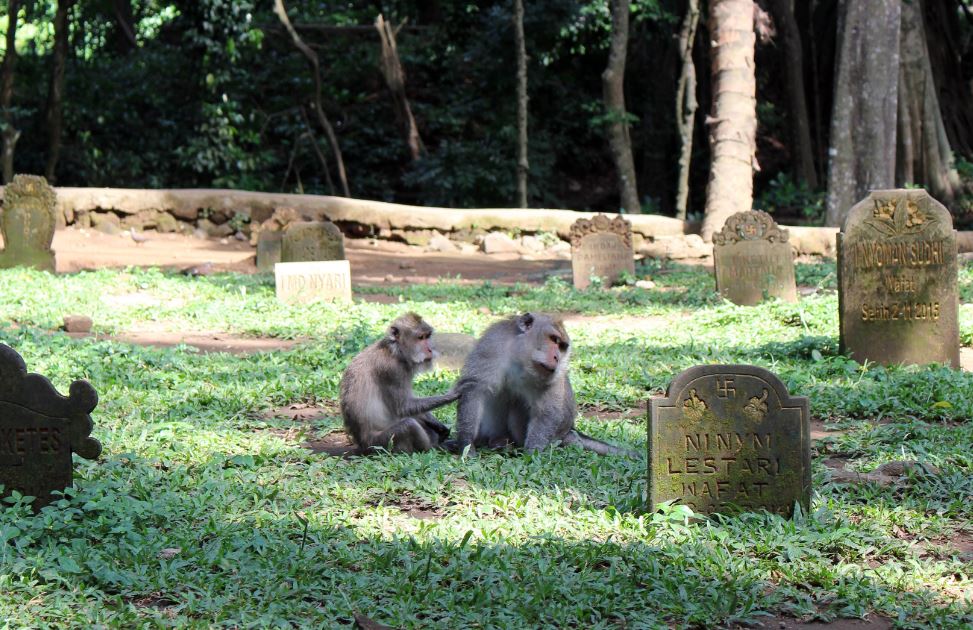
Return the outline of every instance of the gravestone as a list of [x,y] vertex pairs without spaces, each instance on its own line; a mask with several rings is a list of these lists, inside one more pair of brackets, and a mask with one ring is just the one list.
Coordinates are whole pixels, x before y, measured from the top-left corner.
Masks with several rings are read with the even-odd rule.
[[16,490],[22,494],[36,497],[33,506],[35,510],[57,499],[51,492],[62,490],[72,485],[72,452],[88,459],[98,458],[102,445],[90,435],[93,426],[90,413],[98,403],[97,393],[86,380],[77,380],[70,385],[68,398],[60,395],[45,376],[27,373],[25,363],[18,353],[8,346],[0,344],[0,483],[4,485],[3,497]]
[[51,249],[56,223],[56,194],[43,177],[27,175],[15,175],[12,182],[4,188],[3,214],[0,218],[0,231],[3,237],[4,248],[0,253],[0,268],[28,266],[51,272],[55,272],[55,254]]
[[257,236],[256,253],[256,267],[259,272],[273,272],[276,264],[281,261],[283,233],[279,230],[261,230]]
[[278,300],[285,303],[306,303],[319,300],[327,301],[352,302],[350,267],[348,260],[340,261],[288,262],[276,263],[275,268],[276,292]]
[[345,255],[343,237],[342,233],[333,223],[324,221],[298,222],[291,223],[284,228],[281,252],[281,262],[299,262],[345,260]]
[[430,338],[430,342],[436,354],[435,363],[438,368],[460,370],[478,340],[474,337],[463,333],[434,332]]
[[713,236],[715,273],[717,290],[721,295],[735,304],[747,306],[757,304],[766,298],[776,297],[789,302],[797,302],[794,262],[787,230],[781,230],[767,213],[760,211],[747,211],[730,215],[722,230]]
[[616,283],[623,271],[634,275],[634,255],[632,243],[632,231],[630,222],[620,216],[613,218],[600,214],[588,219],[580,219],[571,226],[569,235],[571,246],[573,280],[575,288],[584,289],[590,286],[592,275],[601,278],[606,286]]
[[670,384],[665,398],[649,400],[648,445],[648,482],[650,507],[671,500],[687,505],[697,512],[706,513],[763,510],[790,516],[797,502],[805,511],[809,507],[811,488],[810,430],[808,398],[789,396],[785,386],[773,373],[759,367],[743,365],[706,365],[693,367],[679,374]]
[[886,365],[943,363],[959,368],[957,239],[949,212],[922,189],[874,191],[851,209],[837,238],[840,334],[840,349],[859,362],[870,361]]

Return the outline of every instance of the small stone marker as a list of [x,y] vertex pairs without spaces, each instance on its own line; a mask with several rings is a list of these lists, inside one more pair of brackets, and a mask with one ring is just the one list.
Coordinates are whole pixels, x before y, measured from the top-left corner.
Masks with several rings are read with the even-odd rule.
[[13,489],[37,499],[32,503],[35,510],[57,499],[51,492],[62,490],[72,485],[72,452],[88,459],[96,459],[101,453],[101,444],[89,435],[93,427],[90,413],[98,403],[97,393],[87,381],[77,380],[70,385],[68,398],[60,395],[45,376],[27,373],[25,363],[19,354],[8,346],[0,344],[0,482],[4,487],[3,496],[8,496]]
[[837,238],[840,332],[840,349],[859,362],[870,361],[882,364],[913,364],[944,363],[959,368],[957,239],[949,212],[923,189],[874,191],[852,208]]
[[51,248],[56,222],[56,194],[43,177],[27,175],[15,175],[12,182],[4,188],[4,204],[0,227],[5,248],[0,252],[0,269],[18,266],[30,266],[53,273],[55,269],[55,255]]
[[343,235],[334,223],[323,221],[297,222],[291,223],[284,228],[281,252],[281,262],[328,261],[345,259]]
[[461,369],[467,357],[471,352],[477,341],[475,337],[462,333],[435,332],[430,339],[431,344],[436,354],[435,363],[438,368],[453,369],[457,370]]
[[258,233],[256,248],[256,267],[259,272],[273,272],[276,264],[281,262],[282,244],[283,235],[281,231],[277,230],[262,230]]
[[766,298],[776,297],[789,302],[797,302],[795,271],[788,231],[780,228],[766,212],[756,210],[737,213],[728,218],[722,230],[713,236],[714,250],[714,262],[717,290],[721,295],[735,304],[747,306],[757,304]]
[[650,507],[673,499],[701,513],[764,510],[788,516],[792,514],[796,502],[806,511],[810,502],[811,476],[809,405],[807,397],[791,397],[783,383],[772,373],[762,368],[744,365],[707,365],[693,367],[679,374],[668,387],[666,398],[649,400],[648,445],[648,483]]
[[607,286],[617,282],[622,272],[634,273],[634,258],[631,223],[621,216],[613,218],[600,214],[589,219],[580,219],[571,226],[570,233],[573,279],[575,288],[584,289],[590,286],[592,275],[601,278]]
[[352,302],[350,267],[348,260],[340,261],[328,261],[279,263],[275,265],[276,295],[281,302],[290,303],[305,303],[318,300]]

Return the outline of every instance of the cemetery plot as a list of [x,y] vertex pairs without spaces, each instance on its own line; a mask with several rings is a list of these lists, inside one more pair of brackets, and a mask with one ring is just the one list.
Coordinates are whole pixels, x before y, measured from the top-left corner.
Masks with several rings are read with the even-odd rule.
[[634,274],[634,260],[631,224],[621,216],[611,219],[605,215],[597,215],[590,219],[580,219],[572,225],[570,233],[573,280],[575,288],[584,289],[590,287],[592,277],[600,278],[607,285],[615,284],[623,272]]
[[0,343],[0,483],[4,485],[3,496],[8,496],[14,491],[34,497],[33,508],[38,509],[56,499],[52,492],[63,490],[72,485],[72,452],[89,459],[97,458],[101,452],[101,444],[89,436],[93,426],[90,414],[97,404],[97,394],[88,382],[80,380],[71,384],[69,397],[60,396],[46,378],[37,374],[28,374],[23,359],[10,347]]
[[43,177],[27,175],[16,175],[11,183],[5,187],[3,198],[4,208],[0,220],[0,231],[3,237],[4,248],[0,253],[0,268],[28,266],[51,272],[55,272],[55,255],[51,249],[56,223],[56,194]]
[[793,257],[787,230],[781,230],[767,213],[759,211],[736,213],[728,218],[722,230],[713,236],[714,248],[714,262],[717,291],[727,299],[739,305],[754,305],[767,298],[777,297],[785,301],[796,302],[797,297]]
[[851,209],[838,239],[840,341],[842,350],[859,362],[872,361],[884,364],[910,364],[943,363],[959,368],[959,348],[957,278],[957,243],[949,211],[922,190],[875,191]]
[[808,399],[791,396],[775,374],[754,366],[718,365],[693,367],[677,376],[669,387],[666,398],[649,400],[648,440],[649,494],[650,505],[673,500],[705,513],[763,509],[789,516],[797,503],[808,510],[811,490],[809,418]]

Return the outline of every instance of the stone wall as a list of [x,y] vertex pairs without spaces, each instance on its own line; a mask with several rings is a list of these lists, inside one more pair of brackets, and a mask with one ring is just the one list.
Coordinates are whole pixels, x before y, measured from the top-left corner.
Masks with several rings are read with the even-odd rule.
[[[570,225],[580,217],[590,218],[594,214],[560,209],[460,209],[421,207],[328,196],[254,192],[217,189],[130,189],[57,187],[59,224],[90,226],[111,223],[121,228],[144,227],[165,231],[200,232],[219,237],[249,233],[247,221],[264,221],[279,207],[292,207],[309,220],[325,219],[335,222],[349,238],[375,237],[425,245],[442,236],[457,242],[479,243],[488,232],[505,232],[519,234],[552,233],[567,241]],[[713,249],[697,235],[699,224],[655,215],[628,215],[632,223],[635,250],[639,255],[675,259],[696,259],[710,257]],[[835,228],[788,227],[796,254],[834,257]],[[973,251],[973,233],[960,233],[960,252]]]

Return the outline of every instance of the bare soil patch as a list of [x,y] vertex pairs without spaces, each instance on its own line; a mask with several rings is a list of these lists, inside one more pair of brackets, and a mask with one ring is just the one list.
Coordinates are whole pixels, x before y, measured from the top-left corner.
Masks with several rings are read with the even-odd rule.
[[839,619],[829,622],[803,622],[796,619],[785,617],[771,617],[761,621],[761,625],[769,630],[773,629],[788,630],[822,630],[826,628],[833,630],[886,630],[892,628],[892,622],[886,618],[873,615],[866,620],[856,619]]
[[305,340],[289,340],[274,338],[245,337],[217,331],[179,332],[168,330],[141,330],[122,332],[114,334],[63,333],[73,338],[81,338],[93,336],[100,340],[109,340],[143,346],[166,348],[181,345],[185,345],[193,347],[204,353],[212,353],[223,352],[242,355],[260,352],[267,352],[293,349]]
[[[107,235],[95,230],[70,227],[55,232],[53,247],[56,253],[58,272],[65,273],[104,268],[144,267],[153,266],[184,270],[199,268],[211,272],[256,273],[255,250],[249,243],[232,237],[219,239],[146,231],[144,242],[136,243],[127,232],[117,235]],[[515,254],[486,254],[479,252],[438,253],[405,244],[357,239],[346,239],[346,255],[350,262],[353,283],[360,286],[373,285],[435,283],[441,276],[461,277],[460,281],[478,282],[486,280],[499,284],[511,284],[519,282],[543,282],[550,273],[564,273],[570,270],[570,261],[552,257],[525,259]]]

